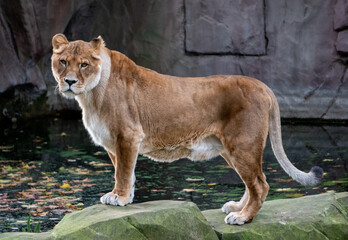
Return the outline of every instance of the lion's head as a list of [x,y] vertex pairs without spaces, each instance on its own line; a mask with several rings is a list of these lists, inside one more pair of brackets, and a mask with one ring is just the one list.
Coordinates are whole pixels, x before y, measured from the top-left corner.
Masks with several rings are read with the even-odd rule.
[[77,41],[69,42],[63,34],[57,34],[52,38],[53,52],[51,59],[52,70],[55,80],[58,82],[59,90],[66,98],[73,98],[78,95],[89,91],[95,87],[99,83],[101,76],[101,59],[100,54],[101,50],[104,46],[104,41],[100,36],[89,42]]

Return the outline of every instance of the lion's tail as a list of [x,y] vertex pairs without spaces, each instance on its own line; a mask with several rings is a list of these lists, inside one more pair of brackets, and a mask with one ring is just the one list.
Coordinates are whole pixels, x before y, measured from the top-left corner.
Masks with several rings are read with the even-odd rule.
[[282,144],[281,127],[279,106],[276,98],[272,91],[269,88],[269,94],[272,99],[272,104],[270,108],[269,131],[269,135],[273,151],[276,158],[285,172],[295,180],[303,185],[308,186],[313,186],[319,184],[323,176],[323,169],[317,166],[311,168],[310,172],[306,173],[296,168],[289,160],[286,155]]

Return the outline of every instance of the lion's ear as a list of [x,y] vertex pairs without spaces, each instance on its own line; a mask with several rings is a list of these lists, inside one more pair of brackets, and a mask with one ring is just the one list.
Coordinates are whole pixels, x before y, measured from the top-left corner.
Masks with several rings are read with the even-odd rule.
[[64,45],[67,45],[69,42],[65,36],[64,34],[58,33],[60,34],[56,34],[52,39],[52,41],[53,51],[57,53],[59,52],[59,48]]
[[91,44],[93,48],[100,48],[101,46],[105,47],[105,45],[104,41],[101,36],[97,36],[99,37],[93,39],[90,43]]

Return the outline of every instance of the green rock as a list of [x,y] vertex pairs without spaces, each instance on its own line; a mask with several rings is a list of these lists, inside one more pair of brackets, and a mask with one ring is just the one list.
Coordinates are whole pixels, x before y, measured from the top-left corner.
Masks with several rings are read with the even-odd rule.
[[[124,207],[118,207],[107,205],[95,205],[80,211],[68,214],[58,223],[52,231],[46,234],[44,239],[62,239],[66,240],[73,239],[81,239],[85,240],[94,239],[118,239],[125,240],[130,239],[134,240],[151,239],[163,239],[167,240],[188,239],[195,239],[199,240],[204,239],[211,240],[218,239],[215,232],[195,204],[190,202],[176,201],[153,201],[139,204],[134,204]],[[29,234],[17,233],[7,233],[0,235],[0,239],[28,239]]]
[[287,239],[291,240],[298,239],[348,239],[348,192],[342,193],[329,193],[303,197],[294,199],[284,199],[280,200],[266,201],[260,211],[256,216],[251,223],[240,226],[232,225],[228,225],[224,223],[225,214],[218,209],[203,211],[203,215],[207,218],[218,235],[220,239],[226,240],[229,239]]
[[85,240],[94,239],[119,239],[123,240],[132,239],[140,240],[145,239],[163,239],[167,240],[194,239],[207,239],[211,240],[218,239],[244,239],[248,240],[257,239],[339,239],[348,239],[348,192],[342,193],[329,193],[293,199],[266,201],[260,211],[251,223],[242,226],[228,225],[224,223],[225,214],[219,209],[200,212],[195,203],[178,201],[155,201],[131,205],[124,207],[119,207],[104,205],[94,205],[83,210],[66,215],[52,231],[38,234],[17,232],[0,234],[0,239],[68,239],[81,239]]
[[83,210],[66,215],[60,223],[53,229],[52,236],[58,239],[79,239],[83,237],[84,240],[91,239],[110,239],[110,237],[117,239],[185,239],[217,239],[217,236],[208,223],[195,204],[190,202],[174,201],[155,201],[131,205],[124,207],[117,207],[105,205],[96,205]]
[[50,232],[38,233],[17,232],[11,232],[9,233],[4,233],[0,234],[0,239],[3,240],[42,240],[51,239],[50,236]]

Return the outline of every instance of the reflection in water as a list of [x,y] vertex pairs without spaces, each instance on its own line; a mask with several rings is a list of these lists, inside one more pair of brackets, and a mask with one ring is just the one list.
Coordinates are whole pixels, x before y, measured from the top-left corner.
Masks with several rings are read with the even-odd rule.
[[[0,135],[0,231],[19,231],[30,213],[35,221],[42,221],[42,231],[50,230],[66,213],[99,203],[100,196],[113,188],[113,168],[107,155],[103,149],[92,145],[87,133],[84,129],[81,120],[55,119],[33,120],[25,124],[18,123],[18,127],[12,130],[11,126],[2,128]],[[274,156],[268,142],[265,150],[263,168],[271,187],[267,200],[279,198],[288,198],[331,191],[348,191],[347,161],[348,155],[348,127],[336,126],[299,126],[287,125],[282,128],[284,148],[290,160],[301,170],[309,171],[311,167],[317,165],[322,167],[325,172],[323,183],[317,187],[304,187],[293,181],[281,168]],[[158,163],[139,156],[136,171],[137,182],[134,202],[140,202],[165,199],[193,201],[202,209],[220,208],[226,201],[237,200],[241,197],[244,191],[244,185],[234,171],[230,169],[224,160],[220,158],[202,162],[193,162],[185,159],[170,163]]]

